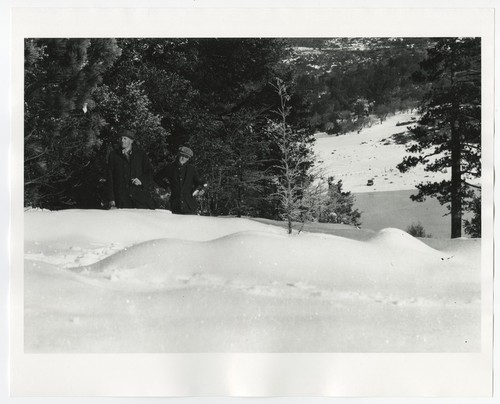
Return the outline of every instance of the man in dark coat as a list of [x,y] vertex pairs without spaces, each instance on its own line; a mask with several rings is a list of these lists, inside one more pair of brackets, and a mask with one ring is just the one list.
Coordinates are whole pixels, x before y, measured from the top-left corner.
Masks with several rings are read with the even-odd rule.
[[157,173],[154,177],[155,182],[162,187],[168,190],[170,187],[170,206],[172,213],[179,214],[197,214],[198,207],[196,197],[203,195],[206,185],[194,166],[187,162],[193,155],[192,150],[186,147],[180,147],[176,161],[167,165]]
[[108,175],[107,179],[108,191],[108,199],[111,208],[130,208],[151,209],[155,208],[150,192],[150,187],[152,183],[153,171],[149,159],[144,151],[135,144],[135,132],[130,130],[122,130],[120,134],[121,149],[112,151],[109,156],[108,161]]

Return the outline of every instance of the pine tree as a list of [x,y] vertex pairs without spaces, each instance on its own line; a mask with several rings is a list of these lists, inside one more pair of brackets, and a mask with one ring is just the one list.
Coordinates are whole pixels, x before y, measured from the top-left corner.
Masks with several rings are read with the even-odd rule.
[[464,221],[464,229],[467,234],[474,238],[481,238],[481,196],[474,196],[469,203],[468,210],[473,213],[472,219]]
[[335,223],[341,223],[356,226],[360,226],[361,224],[360,220],[361,214],[358,209],[353,209],[355,201],[355,198],[350,191],[343,191],[342,187],[343,185],[341,180],[335,182],[334,177],[328,177],[328,187],[326,195],[323,199],[321,209],[318,215],[318,222]]
[[414,141],[406,150],[414,155],[406,156],[398,168],[403,172],[422,163],[427,171],[438,171],[451,170],[451,179],[438,183],[422,183],[417,186],[419,192],[411,198],[421,202],[428,196],[436,197],[442,204],[450,204],[451,218],[451,238],[461,237],[463,207],[468,207],[468,202],[476,196],[475,186],[470,183],[470,179],[479,178],[481,174],[481,85],[480,65],[481,45],[480,38],[447,38],[438,40],[435,46],[428,50],[428,56],[420,65],[421,69],[414,78],[421,82],[429,82],[429,89],[420,108],[422,115],[417,127],[411,130]]
[[[261,202],[265,197],[265,186],[267,176],[265,172],[266,154],[268,150],[268,142],[261,139],[261,135],[255,126],[256,117],[253,111],[243,109],[220,121],[213,121],[205,126],[205,132],[194,133],[189,139],[195,153],[196,166],[204,167],[203,175],[210,185],[205,195],[206,214],[213,215],[259,216]],[[207,133],[210,127],[211,131]]]
[[93,93],[100,84],[104,73],[114,62],[121,53],[114,39],[75,39],[25,39],[25,136],[24,140],[25,150],[24,160],[25,178],[25,205],[31,205],[51,208],[73,206],[75,202],[74,189],[82,185],[93,162],[94,151],[99,147],[98,134],[105,123],[99,116],[88,113],[93,105]]
[[[187,145],[192,148],[195,154],[193,161],[210,185],[202,201],[204,213],[214,215],[269,215],[272,210],[265,198],[268,182],[266,178],[267,144],[262,128],[276,100],[268,83],[278,70],[282,68],[284,45],[281,40],[252,38],[242,39],[229,38],[219,39],[127,39],[117,40],[124,53],[106,75],[105,82],[114,95],[117,102],[122,102],[123,90],[132,83],[143,83],[139,86],[150,101],[149,111],[160,118],[161,126],[168,135],[166,142],[159,138],[155,148],[151,149],[149,153],[154,166],[158,167],[169,161],[180,145]],[[112,113],[105,118],[112,124]]]

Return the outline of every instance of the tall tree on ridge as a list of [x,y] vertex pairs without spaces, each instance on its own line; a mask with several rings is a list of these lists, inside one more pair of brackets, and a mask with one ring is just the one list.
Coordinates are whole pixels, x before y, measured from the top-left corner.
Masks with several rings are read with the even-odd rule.
[[428,50],[428,56],[421,64],[421,70],[414,75],[416,80],[430,82],[429,89],[420,108],[422,114],[417,127],[411,130],[414,140],[406,150],[414,155],[406,156],[398,166],[399,170],[403,172],[422,163],[426,170],[436,172],[451,169],[451,179],[437,183],[422,183],[417,186],[418,194],[412,196],[412,200],[421,201],[428,196],[435,197],[443,204],[450,204],[452,238],[461,237],[463,208],[471,206],[471,200],[477,197],[478,186],[469,181],[481,177],[481,45],[480,38],[446,38],[438,40],[435,46]]

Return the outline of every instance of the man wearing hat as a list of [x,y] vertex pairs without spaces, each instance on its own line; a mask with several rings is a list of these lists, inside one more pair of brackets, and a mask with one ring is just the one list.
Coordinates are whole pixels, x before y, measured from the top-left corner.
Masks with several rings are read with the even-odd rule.
[[196,197],[203,195],[206,185],[194,166],[187,162],[193,155],[192,149],[183,146],[179,148],[175,162],[169,164],[159,171],[154,177],[155,182],[162,187],[166,189],[170,189],[170,206],[172,213],[179,214],[197,214],[198,207]]
[[152,184],[153,171],[149,159],[144,151],[135,143],[136,133],[128,129],[123,129],[119,134],[120,150],[113,150],[110,154],[108,160],[108,176],[107,180],[109,204],[111,208],[130,208],[151,209],[155,208],[150,192],[150,187]]

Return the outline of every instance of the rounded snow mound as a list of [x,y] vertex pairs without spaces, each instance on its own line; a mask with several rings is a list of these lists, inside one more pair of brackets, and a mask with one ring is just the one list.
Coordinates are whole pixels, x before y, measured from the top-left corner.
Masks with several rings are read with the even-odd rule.
[[421,241],[402,230],[395,228],[385,228],[376,233],[369,241],[370,242],[379,245],[389,246],[394,249],[397,249],[402,251],[407,250],[412,250],[426,253],[442,255],[442,253],[430,247]]
[[405,285],[418,285],[424,283],[423,290],[435,291],[432,284],[448,286],[450,282],[436,281],[436,277],[449,279],[449,267],[445,265],[436,271],[437,265],[446,264],[441,253],[426,246],[406,233],[393,229],[386,229],[368,242],[352,240],[336,236],[320,235],[303,235],[299,237],[254,231],[239,232],[208,241],[181,240],[172,238],[151,240],[131,246],[91,265],[69,269],[86,277],[153,285],[170,288],[201,283],[212,285],[218,284],[269,285],[275,283],[294,285],[307,279],[308,284],[327,289],[338,289],[356,290],[365,286],[379,292],[397,287],[405,290]]
[[188,274],[199,273],[221,276],[228,279],[235,277],[239,278],[278,279],[287,278],[300,279],[306,271],[312,271],[322,279],[336,266],[352,266],[359,261],[352,259],[360,254],[352,253],[352,249],[361,249],[361,242],[334,236],[316,237],[297,237],[251,230],[229,234],[213,240],[205,241],[187,240],[168,238],[149,240],[126,248],[91,265],[71,268],[74,272],[107,277],[117,273],[136,273],[138,279],[157,279],[167,280]]

